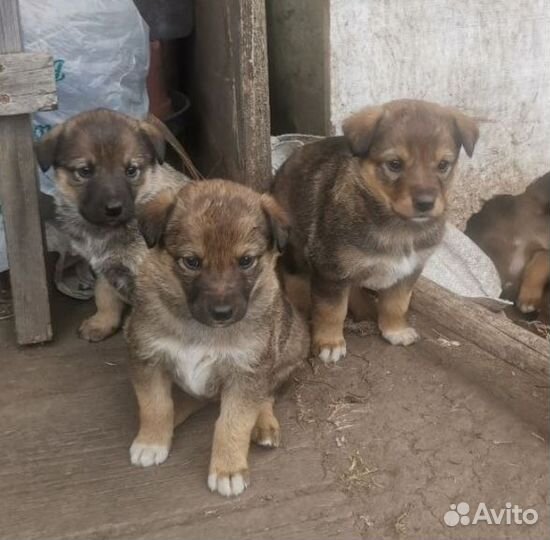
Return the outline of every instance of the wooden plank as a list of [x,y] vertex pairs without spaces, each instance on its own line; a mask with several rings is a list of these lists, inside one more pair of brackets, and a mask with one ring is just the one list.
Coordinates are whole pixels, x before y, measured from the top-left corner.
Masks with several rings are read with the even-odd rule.
[[53,65],[53,59],[50,55],[42,53],[13,53],[0,55],[0,116],[4,116],[31,113],[37,111],[43,111],[55,109],[57,105],[57,99]]
[[[424,340],[410,347],[393,347],[376,334],[365,338],[348,334],[348,358],[334,366],[309,366],[295,376],[299,382],[277,399],[276,412],[283,428],[283,444],[278,450],[251,449],[251,486],[241,497],[228,499],[209,493],[205,480],[217,407],[206,408],[175,431],[173,450],[165,464],[147,469],[131,467],[127,450],[136,429],[136,405],[125,367],[126,347],[120,334],[105,342],[89,344],[75,337],[80,320],[94,310],[93,305],[57,295],[53,306],[59,331],[55,343],[39,348],[17,348],[11,341],[7,322],[0,322],[0,427],[3,455],[0,470],[0,530],[4,539],[120,539],[155,538],[295,540],[374,538],[453,538],[441,520],[457,493],[467,493],[470,501],[499,501],[505,492],[508,500],[526,501],[539,512],[539,524],[524,528],[523,539],[547,538],[546,476],[548,471],[546,445],[539,437],[547,437],[548,388],[463,339],[459,347],[449,348],[437,343],[438,313],[412,315]],[[350,480],[352,456],[360,455],[373,474],[364,484]],[[496,528],[496,538],[510,538],[510,528]],[[408,527],[403,534],[395,532],[403,520]]]
[[[49,341],[52,337],[51,321],[45,263],[43,232],[39,213],[37,180],[29,115],[17,115],[9,117],[0,117],[0,198],[6,234],[17,338],[19,344],[28,344]],[[18,52],[22,50],[22,43],[17,0],[1,0],[0,5],[0,54]]]
[[239,165],[246,183],[259,189],[266,189],[271,175],[271,156],[267,45],[265,0],[233,0],[227,3],[228,33],[229,43],[233,45],[233,66],[236,83],[236,94],[237,148]]
[[[76,328],[84,306],[63,298],[65,331],[53,345],[41,348],[41,358],[32,350],[17,351],[0,341],[0,352],[11,361],[0,363],[0,431],[3,435],[4,464],[0,471],[0,529],[2,537],[32,539],[48,538],[69,539],[107,538],[118,539],[156,538],[255,539],[358,538],[346,498],[334,484],[337,475],[323,470],[324,455],[316,446],[312,425],[305,431],[296,424],[293,400],[281,398],[275,407],[283,429],[283,446],[274,451],[253,447],[250,455],[251,485],[239,498],[227,499],[209,491],[205,484],[217,407],[213,405],[194,416],[176,431],[172,451],[167,461],[160,466],[147,469],[131,466],[127,451],[136,430],[136,405],[125,367],[126,346],[120,334],[107,342],[89,345],[76,338]],[[73,355],[66,358],[67,346]]]
[[506,362],[519,369],[537,377],[544,377],[546,381],[550,373],[550,363],[548,342],[542,338],[522,328],[508,319],[502,314],[496,314],[468,299],[456,295],[425,278],[420,278],[413,295],[412,306],[417,312],[430,314],[437,313],[437,319],[441,325],[493,355],[497,359]]
[[260,190],[267,187],[270,176],[271,161],[266,32],[265,27],[265,6],[263,0],[230,0],[224,3],[213,0],[198,0],[195,4],[196,31],[194,57],[195,72],[192,98],[199,120],[200,154],[198,158],[199,165],[206,176],[224,176],[244,183]]
[[0,27],[2,31],[0,33],[0,53],[7,53],[20,52],[22,49],[22,38],[19,20],[18,0],[3,0],[0,4]]

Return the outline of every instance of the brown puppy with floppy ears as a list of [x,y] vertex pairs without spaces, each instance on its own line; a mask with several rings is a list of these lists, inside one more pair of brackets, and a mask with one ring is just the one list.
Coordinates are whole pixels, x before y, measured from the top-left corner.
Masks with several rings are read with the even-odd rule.
[[130,450],[131,463],[144,466],[162,463],[168,456],[174,428],[208,400],[221,398],[221,410],[215,429],[208,481],[210,489],[226,496],[241,494],[248,482],[247,458],[250,440],[265,446],[277,446],[279,442],[279,425],[273,413],[274,391],[308,355],[310,343],[307,325],[283,295],[275,270],[276,262],[288,236],[286,216],[271,196],[259,194],[244,186],[224,180],[209,180],[185,185],[175,198],[170,194],[158,197],[145,206],[140,221],[142,232],[151,250],[139,269],[133,307],[125,331],[130,350],[130,371],[139,406],[140,428]]
[[474,121],[461,113],[432,103],[410,100],[399,100],[381,106],[369,107],[347,119],[343,125],[344,136],[329,138],[306,145],[291,156],[278,172],[274,181],[273,194],[291,218],[290,250],[283,260],[287,273],[311,277],[311,295],[313,352],[326,362],[334,362],[346,355],[343,327],[349,300],[352,314],[360,319],[365,308],[362,293],[358,287],[350,297],[350,287],[357,286],[378,291],[378,324],[383,336],[392,344],[408,345],[419,339],[416,331],[408,325],[406,319],[412,288],[427,259],[441,240],[444,230],[447,193],[461,147],[471,156],[478,137],[478,129]]
[[95,297],[97,313],[83,322],[79,330],[80,336],[90,341],[99,341],[111,335],[120,327],[125,303],[131,303],[134,276],[138,265],[147,248],[137,226],[136,208],[162,189],[178,190],[187,178],[164,162],[165,139],[158,127],[146,121],[141,121],[108,109],[97,109],[79,114],[59,125],[37,142],[35,150],[39,164],[44,172],[52,166],[55,171],[56,191],[55,195],[56,217],[62,229],[70,239],[73,250],[87,260],[96,274]]
[[514,301],[521,312],[528,313],[543,310],[543,318],[547,317],[550,292],[550,172],[532,182],[523,193],[515,196],[509,195],[498,195],[486,202],[481,210],[470,218],[465,231],[492,259],[500,275],[504,297]]

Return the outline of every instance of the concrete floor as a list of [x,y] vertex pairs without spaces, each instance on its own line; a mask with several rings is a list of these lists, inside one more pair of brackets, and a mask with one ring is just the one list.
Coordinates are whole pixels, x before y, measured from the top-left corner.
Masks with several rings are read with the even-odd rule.
[[[206,478],[216,406],[202,411],[177,430],[171,455],[165,464],[148,470],[131,467],[127,450],[136,430],[136,405],[125,371],[125,346],[120,335],[99,344],[87,344],[74,335],[82,317],[93,310],[91,303],[80,303],[56,296],[54,304],[55,343],[22,349],[15,346],[11,321],[0,322],[0,436],[2,455],[0,470],[0,539],[77,538],[218,539],[441,538],[548,538],[548,382],[535,380],[455,336],[447,335],[429,315],[412,314],[424,340],[408,349],[392,347],[375,335],[348,334],[349,356],[335,367],[305,366],[284,392],[275,408],[283,428],[283,446],[277,450],[251,449],[251,486],[240,498],[228,500],[207,491]],[[468,502],[472,517],[479,502],[499,511],[507,502],[538,511],[539,519],[535,525],[445,525],[443,519],[451,504]],[[372,334],[367,324],[363,333]]]

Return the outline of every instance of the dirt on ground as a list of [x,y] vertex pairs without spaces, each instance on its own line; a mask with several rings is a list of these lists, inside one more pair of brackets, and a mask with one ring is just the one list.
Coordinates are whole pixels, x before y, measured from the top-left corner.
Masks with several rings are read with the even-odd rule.
[[[120,335],[99,344],[86,344],[74,336],[83,313],[92,311],[92,305],[56,299],[56,342],[42,347],[16,348],[9,320],[0,323],[0,440],[4,456],[0,473],[0,538],[114,538],[273,539],[386,538],[391,539],[548,538],[548,381],[536,379],[503,362],[441,327],[434,315],[413,313],[411,318],[424,339],[411,347],[392,347],[383,341],[371,323],[347,324],[348,357],[332,367],[311,361],[286,385],[275,407],[284,432],[282,446],[275,450],[252,448],[250,457],[251,485],[241,497],[228,500],[207,491],[206,477],[216,406],[203,410],[177,430],[169,459],[159,467],[144,470],[130,466],[127,451],[136,429],[136,406],[125,368],[126,349]],[[506,524],[506,503],[538,512],[536,524]],[[472,523],[481,503],[503,516],[503,524]]]

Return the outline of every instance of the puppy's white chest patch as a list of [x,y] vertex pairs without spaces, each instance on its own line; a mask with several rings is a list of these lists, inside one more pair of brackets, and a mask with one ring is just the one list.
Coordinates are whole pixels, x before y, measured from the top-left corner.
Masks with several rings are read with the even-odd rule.
[[409,255],[405,255],[400,257],[378,257],[366,259],[365,269],[369,276],[361,282],[361,286],[375,290],[381,290],[390,287],[401,280],[410,275],[420,266],[424,263],[427,257],[421,257],[418,253],[413,251]]
[[187,392],[198,397],[213,397],[217,390],[209,384],[216,371],[216,366],[220,363],[230,363],[242,369],[249,369],[252,359],[241,350],[204,345],[186,345],[176,338],[167,337],[156,340],[151,347],[158,354],[162,354],[167,362],[175,381]]

